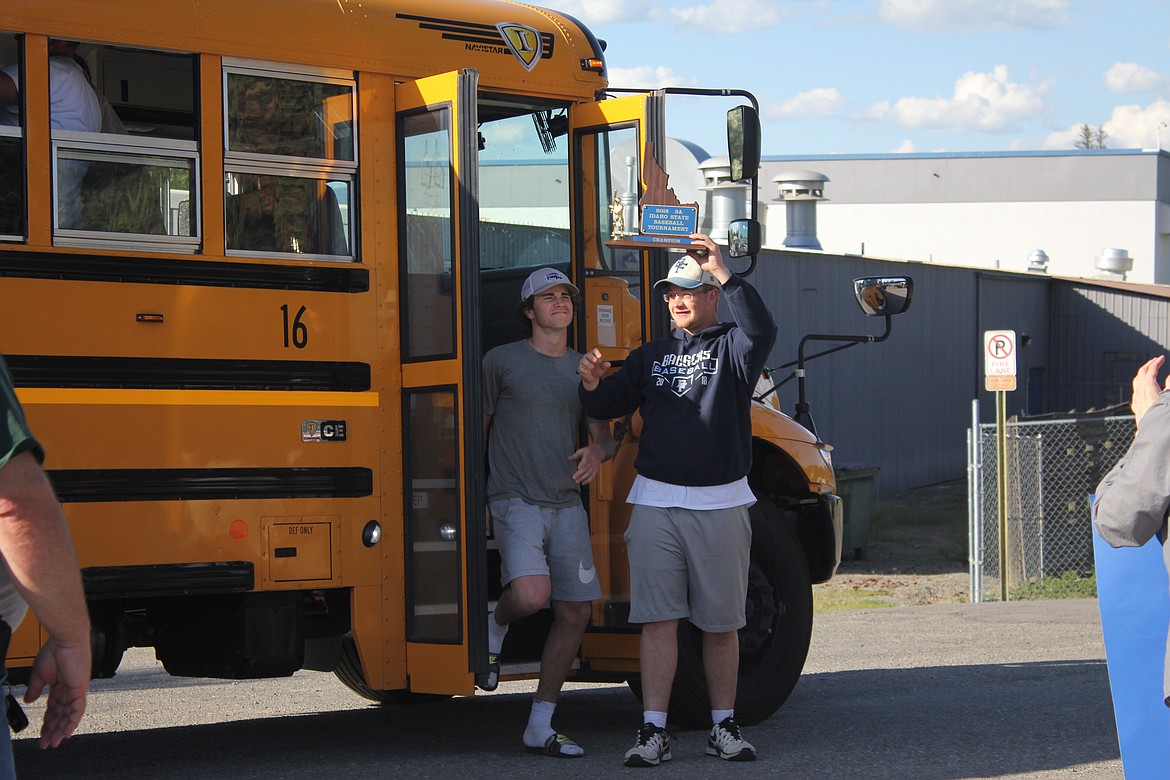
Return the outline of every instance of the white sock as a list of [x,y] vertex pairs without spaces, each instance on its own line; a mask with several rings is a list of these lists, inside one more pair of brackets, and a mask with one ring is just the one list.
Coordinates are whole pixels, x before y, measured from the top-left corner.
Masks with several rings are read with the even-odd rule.
[[[555,730],[551,727],[551,719],[557,704],[538,700],[534,700],[531,708],[529,721],[524,734],[524,743],[527,747],[536,748],[543,748],[552,736],[556,734]],[[575,744],[561,743],[560,750],[563,755],[578,756],[584,755],[584,750]]]
[[665,729],[667,721],[667,712],[649,711],[644,711],[643,720],[644,723],[653,723],[656,727]]
[[500,626],[495,619],[494,612],[489,612],[487,623],[488,623],[488,652],[498,654],[501,652],[503,643],[509,627],[508,625]]
[[716,710],[712,709],[711,714],[713,725],[717,725],[727,718],[734,716],[734,709],[726,710]]
[[557,704],[538,700],[533,700],[528,723],[524,735],[525,745],[531,747],[543,747],[549,737],[555,733],[551,726],[551,720]]

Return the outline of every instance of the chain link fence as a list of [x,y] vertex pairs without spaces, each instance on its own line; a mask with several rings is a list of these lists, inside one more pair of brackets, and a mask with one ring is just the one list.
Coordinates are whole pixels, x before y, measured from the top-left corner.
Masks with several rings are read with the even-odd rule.
[[981,425],[969,432],[969,480],[970,560],[972,601],[1000,600],[1004,576],[1009,594],[1022,585],[1071,572],[1084,577],[1094,572],[1093,545],[1089,499],[1100,480],[1128,449],[1135,431],[1133,416],[1115,416],[1007,423],[1006,430],[1006,557],[1000,550],[996,425]]

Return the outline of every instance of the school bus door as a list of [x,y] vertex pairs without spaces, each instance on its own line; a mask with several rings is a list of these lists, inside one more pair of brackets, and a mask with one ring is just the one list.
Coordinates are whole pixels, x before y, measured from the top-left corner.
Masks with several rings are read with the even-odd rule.
[[[598,347],[606,359],[618,364],[644,340],[654,308],[644,305],[654,269],[665,265],[665,252],[613,248],[605,243],[611,239],[638,231],[639,202],[644,189],[648,155],[652,149],[663,149],[663,97],[655,92],[573,106],[570,115],[574,269],[583,291],[581,339],[576,347],[583,352]],[[634,473],[633,460],[636,450],[632,426],[640,427],[636,416],[614,422],[614,434],[622,443],[614,460],[606,464],[589,489],[591,536],[596,569],[603,588],[603,600],[594,606],[592,629],[583,640],[582,659],[595,671],[637,673],[637,634],[628,630],[629,587],[627,555],[623,537],[630,515],[625,501]]]
[[406,667],[412,692],[467,695],[473,691],[474,672],[486,667],[486,625],[478,605],[486,604],[485,577],[483,439],[478,320],[478,193],[476,93],[479,72],[469,69],[396,85],[399,275],[402,369],[402,444],[404,495],[402,544],[405,561]]

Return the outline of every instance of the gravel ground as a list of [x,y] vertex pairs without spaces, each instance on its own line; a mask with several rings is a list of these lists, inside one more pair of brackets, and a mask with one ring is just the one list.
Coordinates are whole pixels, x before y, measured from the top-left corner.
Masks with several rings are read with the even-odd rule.
[[844,560],[831,582],[815,586],[818,602],[832,602],[834,608],[889,606],[914,606],[970,602],[969,570],[966,563],[967,545],[966,482],[958,481],[917,489],[881,499],[874,508],[870,536],[863,560]]

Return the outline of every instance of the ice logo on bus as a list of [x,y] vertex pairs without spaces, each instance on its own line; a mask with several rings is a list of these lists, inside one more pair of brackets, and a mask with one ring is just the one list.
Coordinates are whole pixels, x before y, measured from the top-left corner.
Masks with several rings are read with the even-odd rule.
[[531,72],[539,61],[542,48],[541,37],[539,31],[526,25],[512,22],[497,23],[497,29],[507,44],[514,56],[523,64],[527,71]]
[[302,442],[343,442],[347,440],[347,422],[343,420],[302,420]]

